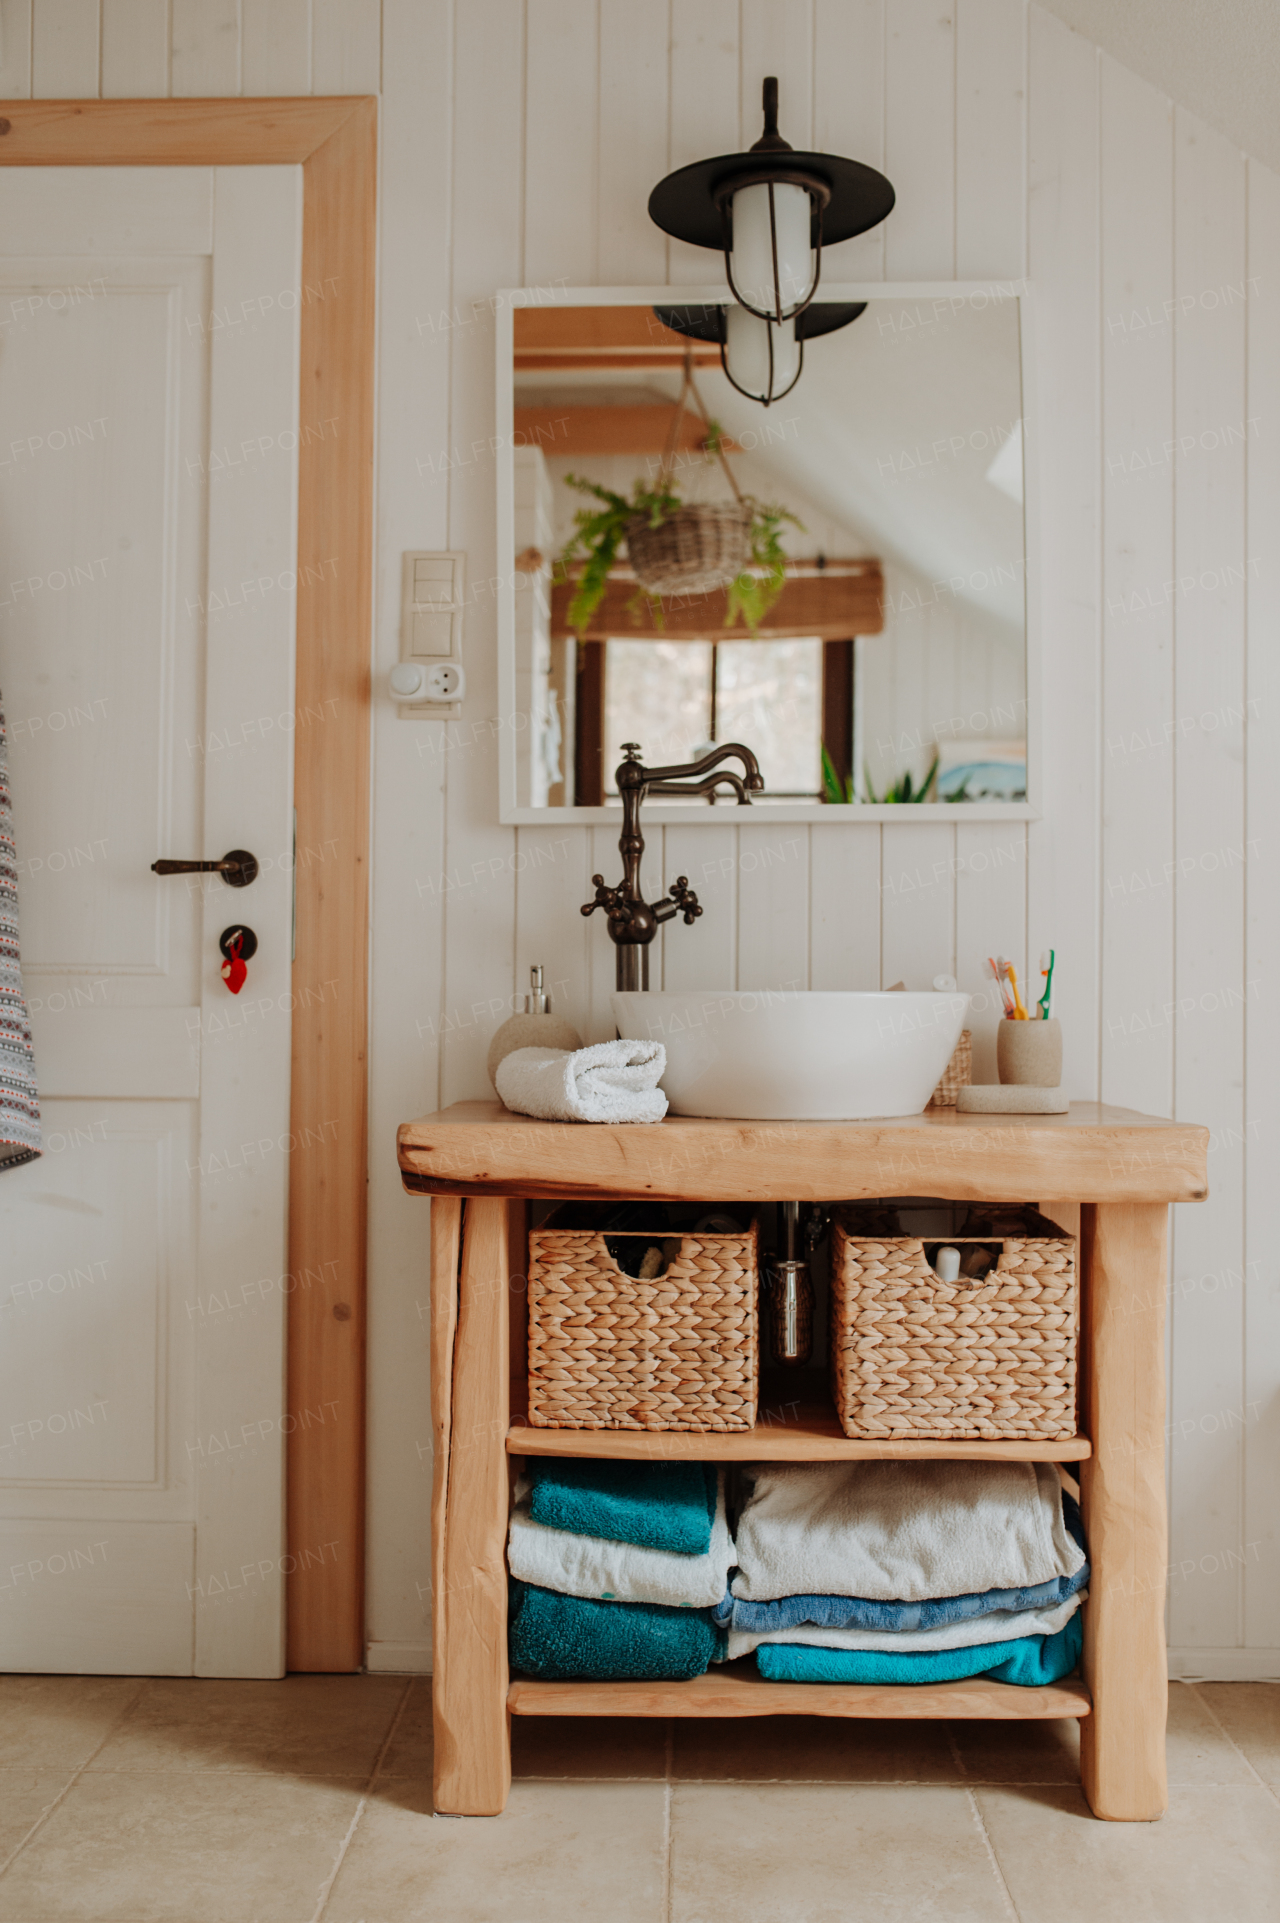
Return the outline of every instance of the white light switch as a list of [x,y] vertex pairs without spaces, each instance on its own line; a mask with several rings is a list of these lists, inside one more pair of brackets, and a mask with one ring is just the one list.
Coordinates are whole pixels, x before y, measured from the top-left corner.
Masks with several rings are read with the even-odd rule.
[[439,664],[428,668],[420,694],[411,705],[401,704],[402,717],[456,713],[466,685],[461,666],[465,594],[465,558],[462,553],[410,551],[403,554],[400,660]]
[[411,654],[415,656],[449,656],[453,655],[454,622],[461,618],[449,612],[425,612],[415,605],[412,615]]

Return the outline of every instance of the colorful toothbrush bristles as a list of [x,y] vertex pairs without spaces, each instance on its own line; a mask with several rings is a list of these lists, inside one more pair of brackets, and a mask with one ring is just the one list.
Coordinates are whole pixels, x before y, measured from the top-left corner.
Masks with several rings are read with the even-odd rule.
[[999,990],[1005,1015],[1012,1016],[1013,1012],[1013,1002],[1006,985],[1001,969],[994,958],[988,957],[988,964]]

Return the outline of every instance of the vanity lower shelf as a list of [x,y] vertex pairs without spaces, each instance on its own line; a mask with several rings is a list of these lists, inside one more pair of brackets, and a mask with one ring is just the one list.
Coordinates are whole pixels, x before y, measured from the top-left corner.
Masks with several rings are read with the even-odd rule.
[[900,1441],[846,1438],[831,1407],[801,1405],[795,1409],[794,1418],[762,1423],[749,1430],[729,1432],[687,1432],[627,1430],[580,1431],[534,1427],[518,1417],[509,1428],[506,1447],[509,1455],[561,1456],[627,1459],[689,1459],[705,1461],[806,1461],[876,1459],[974,1459],[1079,1462],[1092,1456],[1092,1442],[1081,1434],[1064,1440],[972,1440],[944,1438]]
[[506,1704],[511,1714],[537,1716],[719,1717],[723,1718],[805,1714],[844,1718],[895,1719],[1025,1719],[1082,1718],[1093,1708],[1087,1688],[1077,1678],[1041,1688],[1027,1688],[978,1678],[931,1685],[856,1685],[771,1682],[759,1676],[749,1658],[685,1682],[553,1682],[517,1679],[509,1687]]

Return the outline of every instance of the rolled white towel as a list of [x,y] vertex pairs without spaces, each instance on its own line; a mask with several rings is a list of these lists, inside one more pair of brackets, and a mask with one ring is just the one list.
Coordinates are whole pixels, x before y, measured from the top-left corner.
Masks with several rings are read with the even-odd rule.
[[1060,1483],[1052,1464],[1009,1461],[938,1460],[756,1465],[747,1472],[755,1482],[736,1529],[739,1570],[731,1586],[735,1597],[762,1602],[792,1595],[836,1595],[911,1602],[983,1592],[993,1588],[1026,1588],[1079,1571],[1085,1557],[1064,1526]]
[[763,1645],[773,1643],[845,1650],[888,1652],[902,1654],[971,1647],[1060,1632],[1088,1596],[1085,1590],[1056,1603],[1022,1611],[998,1611],[925,1629],[890,1631],[831,1628],[807,1624],[767,1633],[729,1631],[726,1660],[733,1661]]
[[518,1048],[504,1058],[496,1072],[497,1093],[509,1110],[552,1121],[649,1123],[661,1121],[668,1109],[667,1095],[657,1086],[667,1063],[662,1043],[619,1039],[572,1051],[535,1047]]
[[724,1469],[719,1470],[717,1505],[708,1553],[692,1555],[637,1546],[556,1529],[534,1521],[529,1513],[528,1480],[522,1477],[509,1527],[508,1562],[512,1577],[543,1588],[586,1599],[652,1603],[691,1608],[709,1608],[723,1600],[735,1552],[727,1521]]

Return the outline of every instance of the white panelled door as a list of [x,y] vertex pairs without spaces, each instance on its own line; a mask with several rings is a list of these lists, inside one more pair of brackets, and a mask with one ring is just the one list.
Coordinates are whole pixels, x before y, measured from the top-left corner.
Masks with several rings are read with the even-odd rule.
[[[286,1215],[289,1130],[293,686],[301,225],[301,169],[0,169],[0,684],[8,717],[24,967],[43,1110],[45,1156],[0,1175],[0,1670],[262,1676],[283,1674]],[[156,858],[215,859],[240,848],[257,856],[258,879],[235,889],[214,875],[156,877]],[[221,980],[220,932],[242,921],[259,941],[240,996]]]

